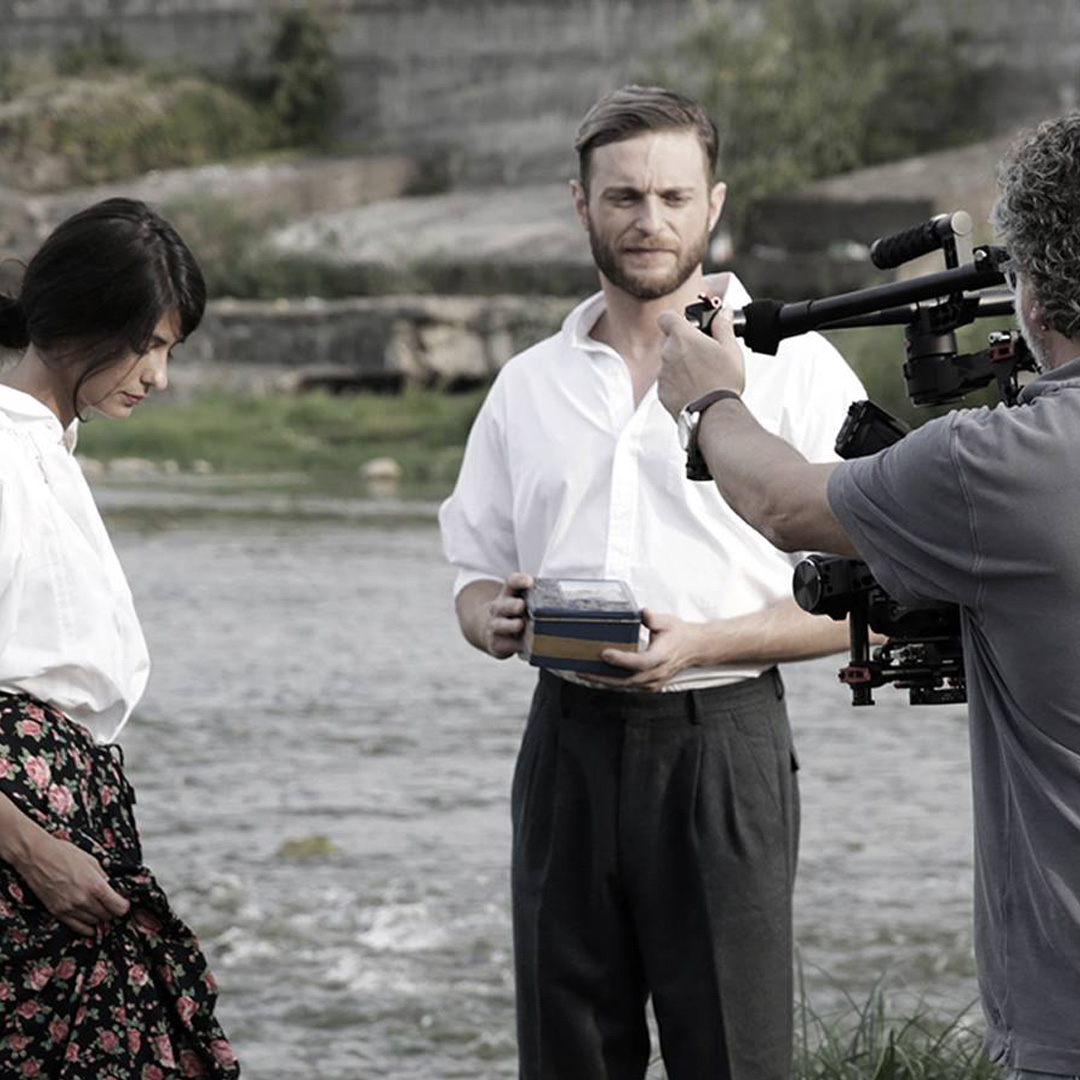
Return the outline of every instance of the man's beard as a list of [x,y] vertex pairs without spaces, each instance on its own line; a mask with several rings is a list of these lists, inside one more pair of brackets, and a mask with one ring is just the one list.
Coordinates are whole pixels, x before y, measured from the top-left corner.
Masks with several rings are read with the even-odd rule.
[[653,300],[671,295],[683,285],[702,263],[708,248],[709,232],[705,229],[696,242],[682,251],[670,272],[659,278],[637,273],[621,266],[617,251],[599,236],[590,223],[588,231],[591,249],[595,264],[610,282],[628,294],[640,300]]

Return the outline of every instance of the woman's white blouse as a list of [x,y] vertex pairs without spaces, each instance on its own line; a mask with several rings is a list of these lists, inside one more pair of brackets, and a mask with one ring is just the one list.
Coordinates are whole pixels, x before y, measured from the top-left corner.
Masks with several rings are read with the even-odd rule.
[[34,396],[0,385],[0,689],[32,694],[88,727],[100,742],[111,742],[117,735],[144,691],[149,673],[149,656],[127,582],[74,453],[77,421],[65,431],[55,414]]

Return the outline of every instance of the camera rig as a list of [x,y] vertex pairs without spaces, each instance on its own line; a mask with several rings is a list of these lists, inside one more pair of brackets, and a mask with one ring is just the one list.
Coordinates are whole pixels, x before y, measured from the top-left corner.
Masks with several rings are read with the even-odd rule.
[[[857,291],[790,304],[767,299],[752,302],[734,315],[734,330],[753,351],[775,354],[782,339],[808,331],[887,325],[903,325],[906,345],[903,373],[909,398],[917,406],[950,404],[994,382],[1001,401],[1010,406],[1018,402],[1021,372],[1039,370],[1022,337],[1014,331],[991,332],[986,350],[960,355],[955,330],[982,318],[1012,315],[1013,304],[1011,292],[983,292],[1004,285],[1008,255],[1002,247],[970,247],[971,217],[961,211],[940,216],[872,244],[869,258],[878,269],[891,269],[936,250],[943,251],[946,270]],[[966,701],[959,609],[950,604],[910,609],[888,595],[861,561],[828,554],[813,554],[795,568],[793,587],[796,601],[805,611],[850,621],[850,659],[838,676],[851,690],[854,705],[873,705],[873,689],[889,684],[908,691],[911,704],[957,703]],[[870,455],[905,436],[908,426],[867,400],[853,404],[837,438],[836,451],[845,460]],[[686,317],[706,333],[720,305],[705,296],[685,310]],[[885,643],[870,649],[870,632],[885,636]]]

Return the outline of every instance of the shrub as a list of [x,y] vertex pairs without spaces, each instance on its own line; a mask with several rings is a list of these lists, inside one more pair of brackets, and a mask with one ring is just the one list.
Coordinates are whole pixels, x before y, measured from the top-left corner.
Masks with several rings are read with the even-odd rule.
[[160,83],[145,73],[126,74],[114,73],[93,79],[69,78],[39,84],[0,109],[0,168],[16,185],[37,188],[104,182],[135,175],[150,169],[204,164],[226,157],[263,150],[272,145],[273,125],[255,108],[225,88],[190,74]]
[[661,78],[700,99],[721,127],[721,171],[736,195],[735,210],[756,198],[830,174],[975,140],[992,131],[982,91],[988,77],[965,58],[966,33],[961,22],[948,22],[940,32],[914,25],[907,0],[767,0],[759,22],[710,4],[677,46],[678,67],[662,71]]
[[150,66],[131,51],[122,37],[109,31],[61,53],[53,62],[42,56],[0,61],[0,178],[31,191],[126,179],[152,169],[194,166],[248,155],[283,146],[328,146],[340,101],[336,65],[325,25],[308,10],[279,13],[264,59],[257,61],[259,77],[234,78],[227,83],[179,64]]
[[133,69],[139,66],[139,59],[119,34],[109,30],[100,30],[96,35],[92,35],[79,44],[69,46],[60,53],[56,65],[57,73],[63,76],[85,75],[120,69]]
[[287,143],[292,145],[326,146],[331,140],[333,125],[340,103],[340,92],[337,75],[337,65],[324,24],[308,10],[299,10],[282,13],[269,53],[271,87],[270,106],[281,127]]
[[277,140],[282,145],[324,148],[330,145],[341,101],[336,59],[330,43],[329,25],[322,16],[308,8],[280,11],[275,18],[264,56],[246,56],[233,71],[232,82],[242,94],[272,116],[277,126]]

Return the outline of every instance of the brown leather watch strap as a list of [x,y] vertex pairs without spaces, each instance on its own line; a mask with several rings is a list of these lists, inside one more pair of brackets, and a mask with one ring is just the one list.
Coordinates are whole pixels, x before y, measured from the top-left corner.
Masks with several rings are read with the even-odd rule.
[[733,390],[727,389],[717,389],[707,393],[686,406],[687,412],[701,413],[717,401],[725,399],[731,399],[742,400],[740,394]]

